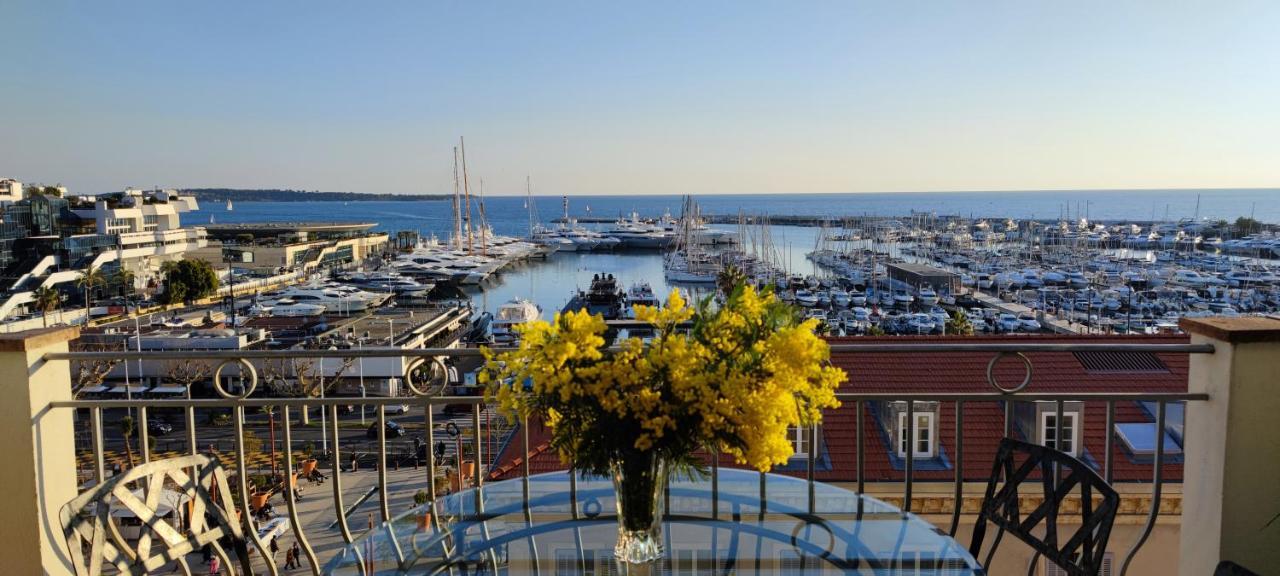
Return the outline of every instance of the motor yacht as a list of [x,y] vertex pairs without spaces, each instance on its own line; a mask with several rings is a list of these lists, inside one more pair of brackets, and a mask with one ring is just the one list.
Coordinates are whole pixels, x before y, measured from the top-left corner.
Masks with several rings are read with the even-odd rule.
[[939,301],[939,296],[932,288],[922,287],[918,292],[918,300],[921,305],[928,307],[935,306]]
[[499,307],[491,322],[491,331],[495,345],[513,345],[518,342],[519,334],[515,327],[539,319],[541,315],[541,309],[536,304],[524,299],[512,299]]
[[834,288],[829,292],[832,304],[841,308],[848,307],[851,302],[850,293],[840,288]]
[[282,300],[287,301],[292,304],[310,304],[323,306],[327,313],[341,313],[360,312],[367,309],[382,297],[355,289],[349,290],[342,290],[334,287],[322,285],[290,287],[274,293],[264,294],[264,305],[272,306]]
[[795,290],[794,296],[795,302],[801,306],[810,307],[816,306],[818,304],[819,300],[816,294],[807,289]]

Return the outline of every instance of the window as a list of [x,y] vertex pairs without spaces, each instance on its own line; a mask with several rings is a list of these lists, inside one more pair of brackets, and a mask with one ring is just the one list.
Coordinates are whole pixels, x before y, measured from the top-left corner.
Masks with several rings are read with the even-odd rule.
[[[934,414],[930,412],[915,412],[913,416],[915,420],[912,439],[914,444],[913,457],[932,457],[934,452]],[[901,458],[906,456],[907,445],[906,412],[904,410],[898,413],[898,454]]]
[[1056,449],[1072,456],[1077,456],[1077,451],[1079,434],[1078,425],[1078,412],[1063,412],[1062,432],[1063,440],[1060,447],[1057,441],[1057,417],[1056,410],[1047,410],[1041,413],[1041,434],[1042,444],[1047,447]]
[[808,433],[809,427],[803,426],[798,426],[789,428],[788,432],[793,448],[793,454],[792,458],[807,457],[809,453]]

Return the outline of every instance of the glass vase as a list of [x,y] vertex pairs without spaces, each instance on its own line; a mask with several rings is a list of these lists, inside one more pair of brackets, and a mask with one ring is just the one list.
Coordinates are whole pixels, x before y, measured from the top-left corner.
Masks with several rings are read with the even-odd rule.
[[624,458],[616,459],[610,462],[610,471],[616,494],[618,526],[618,537],[614,552],[616,561],[635,564],[655,561],[663,556],[662,520],[664,508],[664,495],[667,478],[667,468],[665,460],[651,452],[643,452]]

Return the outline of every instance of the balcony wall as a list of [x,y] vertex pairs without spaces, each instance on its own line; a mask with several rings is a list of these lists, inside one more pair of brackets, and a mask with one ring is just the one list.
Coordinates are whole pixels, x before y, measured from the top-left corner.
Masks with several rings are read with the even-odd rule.
[[[1146,539],[1130,574],[1209,574],[1219,559],[1229,559],[1264,574],[1280,565],[1280,522],[1267,523],[1280,512],[1280,438],[1272,423],[1280,408],[1280,396],[1273,387],[1280,378],[1280,321],[1265,319],[1226,321],[1210,320],[1187,321],[1183,326],[1195,336],[1192,344],[1211,344],[1213,353],[1191,354],[1189,394],[1200,395],[1187,406],[1184,484],[1161,495],[1161,515],[1150,515],[1150,497],[1143,508],[1143,494],[1151,485],[1125,486],[1126,498],[1136,506],[1120,516],[1111,549],[1116,558],[1116,570],[1130,547]],[[0,525],[0,549],[12,574],[70,574],[56,511],[76,494],[73,408],[92,407],[94,403],[72,401],[69,360],[93,357],[66,353],[67,341],[76,335],[73,329],[53,329],[0,336],[0,377],[7,402],[0,409],[0,432],[7,441],[0,445],[8,465],[0,473],[0,483],[14,492],[7,521]],[[907,504],[903,488],[911,491],[911,508],[942,527],[950,521],[952,483],[869,482],[865,490],[892,503]],[[991,573],[1024,573],[1031,554],[1020,554],[1007,542]],[[970,482],[961,487],[967,509],[981,484]],[[239,402],[243,406],[304,401],[256,400]],[[405,355],[460,353],[459,351],[403,351]],[[967,522],[961,522],[957,535],[961,542],[967,542]],[[143,400],[130,405],[145,407],[163,402]],[[424,407],[430,399],[418,398],[412,403]],[[151,453],[145,441],[138,448],[146,454]],[[389,354],[385,351],[364,351],[374,356]],[[337,406],[337,400],[311,402]],[[479,431],[481,421],[477,410],[474,420]],[[391,405],[391,400],[377,400],[374,404]],[[476,448],[482,445],[481,436],[474,436]]]

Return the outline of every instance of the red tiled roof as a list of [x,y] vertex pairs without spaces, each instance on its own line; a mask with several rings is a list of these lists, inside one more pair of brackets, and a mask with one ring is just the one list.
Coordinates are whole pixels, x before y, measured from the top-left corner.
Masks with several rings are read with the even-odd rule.
[[[849,380],[839,391],[853,393],[992,393],[985,371],[993,353],[957,352],[841,353],[832,354],[832,362],[849,373]],[[1025,392],[1128,392],[1171,393],[1187,391],[1188,354],[1156,354],[1168,371],[1144,372],[1090,372],[1069,352],[1026,352],[1033,366],[1033,377]],[[964,404],[964,477],[969,480],[986,480],[1003,432],[1004,410],[1002,403],[970,401]],[[856,480],[857,446],[855,405],[851,402],[825,413],[821,431],[825,460],[815,470],[816,480],[850,482]],[[880,423],[869,404],[863,407],[864,474],[867,481],[900,481],[904,476],[900,462],[896,467]],[[1186,344],[1187,336],[1004,336],[963,337],[964,343],[1067,343]],[[1084,403],[1080,440],[1087,456],[1101,466],[1107,433],[1105,424],[1106,402],[1090,402]],[[1118,439],[1113,442],[1114,481],[1150,481],[1153,471],[1150,463],[1131,460]],[[955,466],[955,404],[942,401],[936,419],[936,435],[951,465]],[[928,336],[920,337],[867,337],[830,339],[831,344],[957,342],[957,337]],[[499,457],[494,476],[505,478],[520,476],[521,445],[513,439]],[[1135,402],[1119,402],[1115,410],[1115,423],[1154,422],[1153,418]],[[1007,358],[994,369],[998,381],[1010,385],[1022,382],[1025,372],[1021,362]],[[554,451],[542,449],[530,459],[531,473],[546,472],[565,468]],[[951,481],[954,476],[954,468],[934,469],[917,463],[915,480]],[[530,452],[545,444],[549,435],[541,424],[530,425]],[[1167,480],[1181,481],[1182,464],[1166,463],[1164,476]],[[792,465],[778,472],[803,476],[803,466]]]

